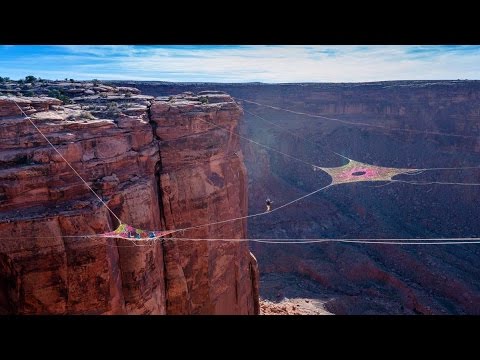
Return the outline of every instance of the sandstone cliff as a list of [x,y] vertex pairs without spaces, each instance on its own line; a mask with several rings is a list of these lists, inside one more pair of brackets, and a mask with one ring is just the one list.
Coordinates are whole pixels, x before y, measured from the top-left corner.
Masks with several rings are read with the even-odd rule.
[[[153,246],[137,247],[126,241],[73,237],[80,234],[97,234],[116,228],[118,222],[45,141],[7,97],[0,98],[0,312],[15,314],[254,314],[259,312],[257,264],[245,243],[162,240]],[[18,103],[63,155],[124,222],[145,229],[176,229],[241,216],[247,213],[246,171],[237,139],[225,135],[199,120],[204,119],[235,129],[242,110],[227,96],[204,104],[193,94],[161,99],[139,95],[137,90],[96,86],[82,89],[72,105],[63,105],[59,100],[45,97],[15,98]],[[241,221],[187,231],[179,236],[201,238],[246,238],[246,223]]]

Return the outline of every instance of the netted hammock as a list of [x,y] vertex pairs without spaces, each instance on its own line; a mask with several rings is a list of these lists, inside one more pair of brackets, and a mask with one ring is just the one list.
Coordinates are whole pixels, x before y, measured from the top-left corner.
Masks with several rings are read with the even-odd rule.
[[135,228],[129,225],[121,223],[116,230],[102,234],[101,237],[112,238],[118,238],[130,240],[153,240],[165,237],[167,235],[175,232],[179,230],[159,231],[149,231]]

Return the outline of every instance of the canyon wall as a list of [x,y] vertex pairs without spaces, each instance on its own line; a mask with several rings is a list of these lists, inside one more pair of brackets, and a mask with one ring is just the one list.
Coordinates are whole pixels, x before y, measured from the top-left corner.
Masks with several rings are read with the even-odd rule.
[[[119,222],[74,173],[63,160],[46,142],[8,97],[0,98],[0,313],[8,314],[258,314],[258,279],[256,262],[245,243],[216,241],[161,240],[150,246],[136,246],[127,240],[102,238],[93,236],[115,229]],[[177,229],[245,215],[248,211],[246,172],[238,141],[222,134],[212,124],[201,124],[200,118],[235,129],[242,110],[227,96],[220,98],[213,93],[211,103],[202,102],[192,94],[162,99],[141,95],[133,88],[89,87],[67,84],[66,89],[77,95],[73,104],[63,106],[60,100],[44,97],[18,97],[14,99],[59,151],[123,222],[144,229]],[[174,234],[178,238],[246,238],[246,221],[237,221],[216,226],[209,226]],[[87,234],[92,237],[75,237]]]
[[[239,119],[241,115],[240,109],[228,95],[209,94],[209,105],[194,105],[188,97],[175,103],[155,102],[151,108],[151,117],[160,146],[162,157],[160,165],[161,217],[164,226],[168,229],[184,228],[246,216],[248,204],[246,174],[238,139],[222,129],[216,128],[214,124],[236,132],[239,124],[231,119]],[[256,261],[249,253],[248,244],[223,241],[210,242],[176,241],[165,241],[165,267],[167,275],[167,312],[172,313],[224,314],[233,312],[241,314],[258,313],[258,303],[252,294],[256,292]],[[206,226],[184,231],[181,236],[187,238],[246,238],[246,219],[216,225]]]

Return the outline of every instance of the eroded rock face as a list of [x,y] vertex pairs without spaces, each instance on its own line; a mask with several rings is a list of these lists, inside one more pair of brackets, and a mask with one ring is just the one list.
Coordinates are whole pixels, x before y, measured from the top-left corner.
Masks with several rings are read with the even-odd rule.
[[[124,240],[107,240],[97,237],[79,238],[74,235],[99,234],[116,227],[119,221],[107,210],[23,116],[17,106],[8,97],[0,97],[0,250],[0,313],[37,314],[219,314],[258,314],[258,297],[254,298],[258,270],[245,244],[222,242],[180,242],[165,240],[152,246],[137,247]],[[193,142],[177,140],[178,134],[189,129],[180,124],[193,121],[190,112],[204,111],[212,121],[235,127],[240,113],[240,109],[230,102],[203,105],[194,99],[169,106],[169,100],[153,102],[153,97],[138,95],[136,89],[126,88],[127,96],[117,87],[113,94],[92,99],[88,96],[78,97],[73,104],[62,106],[59,100],[45,97],[31,98],[22,97],[14,99],[44,134],[122,221],[143,229],[172,229],[244,215],[247,211],[246,174],[237,142],[204,126],[203,133],[194,130]],[[235,238],[246,237],[246,223],[236,222],[220,227],[209,227],[185,233],[188,237]],[[176,109],[175,118],[157,111],[163,107]],[[108,93],[111,87],[93,88],[94,93]],[[150,123],[150,106],[156,126],[155,132]],[[216,138],[216,143],[208,143],[212,136]]]
[[[160,139],[161,169],[159,180],[162,191],[163,221],[167,228],[185,228],[245,216],[247,208],[246,170],[243,161],[243,156],[239,149],[238,137],[232,135],[222,129],[216,128],[214,124],[233,131],[237,131],[237,122],[230,121],[241,116],[241,109],[228,96],[223,98],[224,102],[216,102],[212,104],[194,104],[195,99],[170,103],[158,102],[151,107],[151,119],[156,125],[156,135]],[[167,313],[227,314],[233,312],[244,314],[258,313],[258,304],[253,295],[256,291],[256,262],[249,252],[247,243],[221,242],[166,241],[164,245],[167,277]],[[185,238],[232,238],[237,239],[246,237],[246,222],[241,220],[184,231],[181,236]]]

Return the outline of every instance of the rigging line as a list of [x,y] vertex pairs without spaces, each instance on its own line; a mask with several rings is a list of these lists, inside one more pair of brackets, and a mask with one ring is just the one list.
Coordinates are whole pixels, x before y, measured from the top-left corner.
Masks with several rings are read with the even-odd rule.
[[[392,245],[463,245],[480,244],[480,241],[473,241],[469,242],[431,242],[427,243],[423,242],[373,242],[375,243],[368,242],[364,242],[361,244],[369,244]],[[268,244],[273,244],[280,245],[278,244],[291,245],[303,245],[319,243],[327,243],[332,241],[318,241],[305,243],[293,242],[272,242],[256,241],[252,240],[251,242],[261,243]],[[153,243],[152,244],[132,245],[114,245],[106,244],[106,246],[118,248],[148,247],[152,247],[157,244]],[[342,242],[345,243],[352,243],[350,242]]]
[[[172,230],[171,234],[178,232],[183,231],[194,229],[207,226],[215,225],[250,218],[266,215],[279,210],[314,194],[337,184],[333,182],[326,186],[309,193],[273,209],[274,210],[244,216],[215,222],[178,229]],[[424,183],[419,183],[397,180],[390,180],[390,184],[394,182],[403,182],[408,184],[419,185],[439,184],[454,185],[480,185],[480,183],[444,183],[440,182]],[[176,239],[171,237],[170,237],[170,239]],[[163,239],[169,239],[168,237]]]
[[[284,131],[285,132],[287,132],[301,140],[305,141],[315,146],[315,147],[319,146],[323,146],[315,143],[306,138],[299,135],[279,125],[260,116],[247,110],[247,109],[243,108],[244,111],[266,122],[271,124]],[[327,148],[328,151],[337,155],[349,161],[351,160],[351,159],[336,152]]]
[[[453,170],[476,169],[480,169],[480,166],[472,166],[470,167],[448,167],[430,168],[426,168],[412,169],[412,174],[411,172],[402,174],[409,175],[418,175],[426,171],[443,170]],[[271,124],[282,130],[291,134],[296,137],[313,145],[318,146],[318,145],[304,137],[300,136],[285,128],[256,114],[251,112],[244,108],[245,113],[246,112]],[[351,159],[341,154],[331,150],[327,149],[329,151],[341,157],[350,161]]]
[[[248,110],[243,108],[244,111],[282,130],[289,133],[294,136],[315,146],[319,146],[319,145],[311,141],[306,138],[299,135],[279,125],[272,121],[268,120],[263,117]],[[425,171],[442,170],[452,170],[475,169],[480,169],[480,166],[473,166],[469,167],[450,167],[428,168],[412,169],[412,171],[418,171],[415,173],[403,173],[406,175],[419,175]],[[350,161],[351,159],[341,154],[331,150],[327,149],[329,151],[345,159]]]
[[312,195],[328,188],[335,184],[331,183],[321,188],[300,197],[284,204],[269,211],[253,214],[241,217],[234,218],[215,222],[194,226],[178,229],[172,230],[171,234],[176,232],[189,230],[207,226],[215,225],[229,222],[236,221],[249,218],[252,218],[265,215],[270,214],[292,204]]
[[[434,242],[447,241],[451,242],[472,241],[480,241],[480,237],[463,237],[441,238],[239,238],[185,238],[171,237],[145,238],[141,239],[117,237],[118,238],[110,237],[106,238],[100,235],[79,235],[75,236],[61,236],[59,237],[95,238],[124,240],[134,242],[151,242],[163,240],[174,240],[197,241],[257,241],[273,241],[284,242],[288,241],[293,242],[300,243],[308,241],[325,241],[338,242],[342,241],[355,242],[376,242],[380,241],[389,242],[416,242],[423,241]],[[14,237],[17,238],[25,239],[34,238],[54,238],[52,237],[43,237]]]
[[313,166],[316,167],[320,167],[318,166],[308,162],[278,150],[266,145],[260,143],[234,132],[233,131],[218,125],[214,123],[207,120],[201,119],[197,119],[199,120],[210,124],[216,127],[232,134],[257,145],[278,153],[279,153],[290,158],[303,163],[311,167]]
[[[274,244],[302,244],[325,243],[348,243],[371,244],[398,245],[455,245],[476,244],[480,244],[480,238],[450,238],[428,239],[355,239],[293,239],[293,241],[286,239],[273,239],[251,238],[243,238],[239,239],[233,238],[230,239],[226,238],[202,238],[164,238],[160,240],[190,241],[229,242],[250,242]],[[148,244],[120,245],[116,247],[154,246],[156,240],[147,240]],[[139,242],[139,240],[132,239],[131,242]],[[472,240],[465,241],[465,239],[470,239]]]
[[[446,238],[432,239],[359,239],[300,239],[292,241],[285,239],[273,239],[249,238],[236,239],[220,238],[216,239],[210,238],[165,238],[161,239],[154,239],[146,240],[147,244],[136,244],[142,240],[126,239],[134,244],[132,245],[114,245],[106,244],[107,246],[116,247],[140,247],[153,246],[157,244],[156,241],[162,240],[181,241],[193,241],[198,242],[202,241],[215,242],[250,242],[274,244],[302,244],[325,243],[348,243],[371,244],[404,245],[455,245],[476,244],[480,244],[480,238],[456,238],[450,239]],[[472,240],[465,241],[465,239],[470,239]]]
[[396,245],[455,245],[476,244],[480,244],[480,241],[456,241],[450,242],[446,241],[442,242],[419,242],[415,241],[409,242],[399,242],[377,241],[364,241],[358,242],[360,241],[338,240],[334,241],[330,240],[322,241],[316,241],[300,242],[302,243],[296,242],[280,242],[282,241],[276,242],[266,242],[258,240],[254,242],[276,244],[305,244],[318,243],[329,242],[350,243],[373,244]]
[[423,171],[411,172],[399,174],[402,175],[407,175],[412,176],[419,175],[425,172],[425,170],[421,170]]
[[279,125],[272,121],[268,120],[263,117],[259,115],[249,111],[243,107],[243,110],[249,114],[258,118],[280,129],[285,132],[289,133],[295,137],[299,139],[309,143],[315,146],[317,146],[320,144],[315,143],[304,137],[297,134],[290,130]]
[[272,109],[284,111],[300,115],[303,115],[316,118],[320,118],[328,120],[356,126],[365,126],[384,129],[392,131],[399,131],[423,134],[437,135],[454,137],[471,138],[478,138],[478,136],[467,135],[453,134],[431,131],[427,130],[425,131],[413,129],[389,128],[384,126],[372,124],[361,122],[356,122],[334,118],[324,116],[295,111],[274,106],[263,104],[245,99],[237,98],[239,100],[254,104],[261,106],[272,108]]
[[480,169],[480,166],[473,166],[469,167],[449,167],[431,168],[426,168],[416,169],[423,172],[424,171],[444,170],[454,170],[473,169]]
[[[265,241],[257,239],[220,239],[216,240],[206,239],[195,239],[196,241],[223,241],[221,242],[237,240],[235,242],[251,242],[280,245],[304,245],[320,243],[357,243],[374,245],[372,244],[389,245],[465,245],[480,244],[480,241],[459,241],[423,242],[413,241],[405,242],[371,241],[363,241],[363,242],[343,240],[334,241],[332,240],[317,240],[305,242],[301,242],[295,241],[296,242],[284,241]],[[122,248],[145,247],[153,247],[159,243],[152,241],[147,244],[121,245],[114,245],[105,243],[106,246],[114,248]],[[165,238],[164,240],[173,240],[180,241],[178,240],[193,241],[194,239],[174,238]]]
[[48,143],[56,152],[63,160],[73,171],[88,188],[100,201],[117,220],[121,223],[123,222],[120,219],[109,207],[102,199],[88,184],[82,177],[64,157],[57,149],[42,132],[35,124],[31,119],[23,110],[18,104],[15,100],[11,99],[23,114],[25,117],[35,128]]
[[[272,210],[240,217],[225,220],[198,225],[179,229],[171,230],[170,235],[177,232],[189,230],[207,226],[215,225],[225,223],[236,221],[244,219],[257,217],[259,216],[266,215],[279,210],[312,195],[328,188],[336,184],[334,183],[330,183],[330,184],[300,197],[293,200],[273,209]],[[88,238],[103,237],[99,235],[69,235],[62,237],[69,238]],[[34,238],[51,238],[49,237],[31,237]],[[133,239],[124,239],[127,240],[136,240],[132,238]],[[27,238],[25,237],[15,237],[18,238]]]
[[473,241],[480,241],[480,237],[462,237],[440,238],[179,238],[172,237],[168,238],[164,238],[165,240],[169,239],[180,240],[212,240],[216,241],[220,240],[243,241],[259,240],[260,241],[280,241],[284,240],[301,242],[302,241],[355,241],[359,242],[368,241],[464,241],[468,240]]
[[[261,116],[256,114],[249,111],[243,107],[243,110],[248,113],[258,118],[279,128],[284,131],[289,133],[298,138],[311,144],[315,146],[319,146],[319,145],[313,142],[308,139],[297,134],[269,120],[268,120]],[[329,151],[349,161],[352,161],[349,158],[336,152],[329,149],[326,149]]]
[[453,185],[472,186],[480,186],[480,183],[469,183],[449,182],[439,182],[435,181],[429,182],[417,182],[402,180],[395,180],[393,179],[389,181],[395,182],[404,183],[415,185],[430,185],[434,184],[447,185]]
[[334,151],[332,151],[332,152],[341,157],[349,161],[349,162],[353,160],[341,154]]

